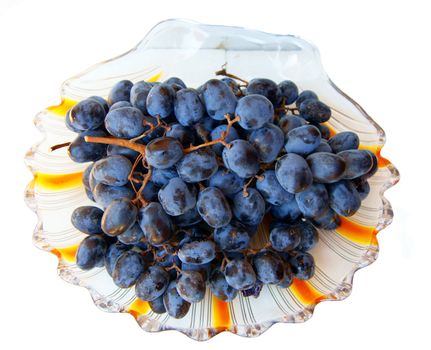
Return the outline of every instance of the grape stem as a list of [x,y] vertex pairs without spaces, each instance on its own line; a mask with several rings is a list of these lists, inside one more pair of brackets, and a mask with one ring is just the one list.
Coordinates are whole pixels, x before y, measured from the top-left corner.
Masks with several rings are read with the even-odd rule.
[[224,76],[241,81],[242,82],[246,85],[244,86],[248,86],[249,82],[233,74],[227,72],[226,68],[226,64],[224,64],[221,70],[215,72],[215,75],[220,75]]
[[144,155],[145,153],[146,146],[141,144],[139,144],[129,140],[111,137],[84,136],[85,141],[91,143],[98,143],[111,145],[115,145],[128,148],[136,151]]
[[160,119],[160,115],[156,117],[157,121],[157,124],[155,125],[152,123],[146,120],[143,121],[143,124],[150,127],[148,128],[150,129],[146,130],[143,134],[129,140],[132,142],[139,140],[143,138],[152,132],[156,129],[160,127],[164,128],[167,132],[168,131],[172,128]]
[[150,167],[149,166],[148,171],[143,180],[141,187],[137,193],[137,197],[136,197],[140,202],[142,206],[142,207],[146,207],[149,203],[143,196],[142,194],[151,177],[152,173],[152,168]]
[[249,193],[248,193],[247,189],[251,184],[254,179],[254,177],[252,177],[246,182],[248,183],[244,184],[242,192],[243,196],[244,197],[248,197]]
[[64,143],[58,144],[50,147],[50,150],[51,152],[61,148],[63,148],[68,146],[72,143],[70,142],[66,142]]

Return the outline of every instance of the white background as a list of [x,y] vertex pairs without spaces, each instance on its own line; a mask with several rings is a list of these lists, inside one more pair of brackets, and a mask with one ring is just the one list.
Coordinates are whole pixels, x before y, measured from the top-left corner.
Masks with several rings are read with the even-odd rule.
[[[430,25],[428,1],[288,1],[222,1],[161,1],[82,1],[10,1],[0,0],[0,126],[1,178],[0,321],[0,349],[91,349],[151,349],[155,347],[178,349],[264,348],[315,349],[418,348],[429,348],[430,286],[430,214],[431,74]],[[57,257],[34,248],[31,237],[37,218],[23,203],[23,190],[32,177],[23,164],[24,152],[41,137],[32,124],[32,117],[42,109],[59,101],[59,87],[63,80],[102,60],[118,55],[131,48],[159,21],[174,17],[191,19],[205,23],[245,26],[270,32],[299,35],[314,42],[320,49],[324,67],[335,83],[362,105],[387,132],[387,143],[382,153],[398,167],[402,176],[401,182],[385,194],[394,207],[395,216],[393,224],[379,234],[380,256],[374,264],[356,273],[352,295],[343,302],[326,302],[318,305],[314,317],[304,324],[277,324],[259,338],[247,339],[224,333],[205,343],[197,343],[176,332],[148,334],[141,330],[130,315],[104,313],[94,306],[86,290],[68,284],[56,276]]]

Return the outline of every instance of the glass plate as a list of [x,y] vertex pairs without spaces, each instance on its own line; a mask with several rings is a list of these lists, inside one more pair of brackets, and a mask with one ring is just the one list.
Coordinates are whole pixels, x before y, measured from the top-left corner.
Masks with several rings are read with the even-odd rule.
[[[391,163],[380,155],[385,139],[385,133],[365,112],[360,106],[335,86],[324,71],[316,47],[296,36],[271,34],[235,27],[214,26],[179,20],[167,20],[155,26],[137,46],[123,55],[96,65],[84,72],[67,80],[61,87],[62,104],[44,109],[35,118],[35,125],[43,135],[43,140],[33,146],[26,155],[25,162],[35,177],[24,192],[27,205],[37,214],[38,220],[33,237],[35,246],[59,256],[58,273],[64,280],[88,289],[96,305],[105,311],[130,313],[144,330],[152,332],[175,329],[196,340],[206,340],[223,331],[249,337],[260,335],[276,322],[303,322],[309,319],[318,303],[325,300],[342,300],[351,293],[354,273],[375,261],[379,249],[376,234],[391,222],[393,215],[390,204],[382,194],[399,180],[399,173]],[[198,87],[224,65],[228,71],[248,80],[255,77],[266,77],[278,82],[285,79],[295,81],[301,90],[312,89],[332,108],[332,117],[328,123],[333,133],[351,129],[359,135],[362,148],[369,149],[378,156],[380,170],[370,179],[371,193],[363,202],[360,210],[353,216],[342,220],[341,226],[333,231],[319,229],[320,241],[311,252],[316,262],[316,275],[309,281],[295,280],[290,288],[282,289],[275,286],[265,286],[259,298],[240,296],[228,303],[217,300],[208,289],[204,300],[192,306],[186,317],[178,319],[152,313],[147,303],[136,299],[133,288],[123,290],[116,287],[103,267],[86,271],[80,270],[75,263],[75,253],[78,245],[85,236],[72,227],[70,220],[71,212],[78,206],[92,204],[87,198],[81,180],[81,174],[86,165],[75,163],[69,159],[65,148],[53,152],[49,151],[50,146],[70,141],[76,136],[64,126],[65,112],[77,101],[92,95],[106,96],[112,85],[121,79],[138,80],[163,80],[171,76],[181,77],[188,86]],[[262,226],[253,244],[258,245],[267,240]]]

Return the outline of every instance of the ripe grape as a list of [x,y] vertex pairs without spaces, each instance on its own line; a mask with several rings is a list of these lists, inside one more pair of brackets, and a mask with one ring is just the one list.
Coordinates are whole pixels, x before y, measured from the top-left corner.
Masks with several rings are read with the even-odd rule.
[[163,296],[163,300],[164,306],[169,316],[179,319],[184,317],[188,312],[191,304],[185,300],[178,294],[175,281],[172,281],[168,286],[167,290]]
[[[224,131],[225,133],[227,129],[227,125],[223,124],[218,126],[211,131],[210,136],[211,140],[216,140],[221,138]],[[224,140],[226,143],[230,143],[230,142],[239,138],[239,136],[235,128],[231,127],[229,131]],[[212,148],[215,153],[220,156],[222,153],[224,147],[221,143],[214,145],[213,144]]]
[[183,214],[189,210],[196,206],[196,199],[185,182],[181,178],[176,177],[171,179],[165,186],[160,189],[158,193],[158,197],[159,201],[166,213],[172,216],[178,216]]
[[274,109],[272,103],[265,97],[261,95],[253,94],[249,94],[239,100],[235,110],[235,115],[240,117],[239,123],[241,127],[247,130],[253,130],[261,128],[264,125],[272,120],[274,113]]
[[261,95],[267,98],[274,106],[278,105],[280,97],[280,92],[278,87],[276,83],[270,79],[262,78],[257,78],[250,80],[246,90],[246,94],[249,95],[253,94]]
[[312,91],[308,90],[303,90],[299,95],[295,103],[298,108],[299,108],[302,103],[303,102],[308,99],[317,100],[318,100],[318,96]]
[[232,202],[233,202],[232,210],[235,217],[245,225],[255,225],[259,224],[262,220],[265,214],[265,202],[262,196],[256,189],[252,188],[248,188],[246,196],[243,192],[237,193],[233,198]]
[[166,118],[170,116],[174,109],[175,92],[171,85],[165,83],[161,83],[152,87],[147,96],[146,104],[147,110],[150,115],[154,117],[158,116],[161,118]]
[[211,274],[209,278],[209,287],[214,295],[220,300],[228,302],[234,300],[237,295],[238,291],[227,283],[225,276],[222,271],[218,269],[214,269]]
[[240,251],[249,247],[250,241],[250,236],[245,226],[239,222],[234,220],[225,226],[218,228],[214,229],[214,240],[217,245],[221,250],[226,251]]
[[169,274],[161,267],[156,265],[154,266],[150,266],[147,270],[142,273],[136,283],[135,288],[136,296],[140,299],[146,301],[152,301],[158,298],[163,295],[167,288],[169,283]]
[[171,167],[175,164],[182,158],[183,154],[183,148],[180,142],[173,138],[164,137],[160,137],[155,139],[148,143],[146,150],[146,159],[150,165],[156,168],[162,169],[166,169]]
[[214,175],[209,178],[208,182],[208,186],[212,187],[216,187],[220,189],[226,196],[230,196],[242,190],[244,183],[244,179],[240,177],[234,173],[225,168],[220,168]]
[[110,236],[117,236],[123,233],[132,227],[132,226],[136,221],[138,213],[138,209],[136,207],[131,201],[130,199],[125,198],[119,199],[113,201],[108,205],[103,214],[101,225],[103,232]]
[[312,174],[315,182],[324,183],[333,183],[339,181],[343,176],[346,166],[345,162],[339,155],[326,152],[317,152],[310,155],[306,159]]
[[151,311],[157,314],[162,314],[166,313],[167,310],[166,309],[163,302],[163,295],[153,300],[148,302],[149,305],[151,309]]
[[252,144],[247,141],[240,139],[231,142],[228,147],[224,148],[222,153],[224,165],[230,170],[237,174],[240,178],[247,178],[256,175],[259,170],[259,155],[257,151]]
[[70,124],[75,128],[83,131],[92,130],[96,129],[103,124],[106,113],[102,105],[94,100],[90,99],[86,99],[79,102],[70,109],[69,116]]
[[295,195],[291,194],[290,193],[290,197],[288,201],[278,206],[274,205],[271,207],[270,212],[273,217],[280,220],[284,220],[287,222],[294,222],[298,219],[299,219],[302,214],[299,208],[295,198]]
[[290,256],[289,260],[290,266],[291,264],[292,271],[296,278],[303,280],[307,280],[313,277],[315,270],[315,264],[314,259],[312,255],[306,252],[295,252]]
[[348,131],[344,131],[336,134],[329,139],[328,142],[330,146],[334,153],[338,153],[342,151],[349,150],[357,149],[359,146],[359,137],[353,132]]
[[122,242],[117,242],[113,243],[107,248],[104,261],[105,267],[109,275],[111,276],[118,258],[125,252],[132,248],[131,247],[121,243]]
[[132,164],[128,158],[118,155],[113,155],[99,160],[95,162],[91,173],[94,178],[98,183],[102,183],[107,185],[116,186],[121,186],[126,185],[129,181],[129,176],[131,172],[132,168]]
[[314,123],[321,123],[325,122],[329,120],[331,116],[331,109],[324,103],[318,100],[308,99],[301,103],[299,108],[300,116],[309,122]]
[[137,252],[132,250],[127,251],[122,253],[118,258],[114,266],[112,273],[112,277],[114,282],[118,287],[123,288],[128,288],[134,285],[141,274],[144,272],[145,264],[141,255]]
[[144,114],[148,114],[146,102],[148,94],[152,87],[151,83],[145,82],[146,81],[141,81],[136,83],[135,83],[131,89],[130,94],[130,102],[132,106],[139,109]]
[[105,208],[114,200],[120,199],[124,198],[131,199],[136,195],[133,190],[129,185],[123,186],[111,186],[100,183],[94,187],[93,193],[96,203]]
[[274,161],[277,157],[283,147],[284,143],[284,136],[283,132],[280,128],[273,124],[266,124],[266,125],[252,132],[249,137],[249,141],[256,149],[259,155],[260,161],[264,163],[270,163]]
[[284,269],[283,262],[279,256],[274,252],[270,250],[262,250],[253,257],[253,264],[258,280],[266,284],[276,284],[282,281],[284,274]]
[[176,93],[176,96],[174,104],[174,110],[176,118],[181,125],[186,126],[190,126],[196,123],[202,119],[205,114],[205,107],[200,97],[198,92],[194,89],[188,88],[184,88]]
[[158,246],[171,239],[173,234],[172,229],[172,225],[170,220],[168,216],[165,212],[160,204],[156,202],[151,202],[145,207],[140,209],[139,215],[139,219],[138,219],[140,226],[144,233],[146,238],[151,245]]
[[341,181],[327,185],[327,188],[329,196],[329,204],[332,209],[338,214],[346,217],[354,215],[359,208],[361,204],[361,200],[359,194],[356,189],[352,182],[345,180],[341,180]]
[[78,267],[84,270],[88,270],[96,267],[100,267],[104,265],[104,258],[107,247],[106,239],[101,235],[95,234],[85,238],[80,244],[77,251],[76,256],[76,263]]
[[285,145],[285,148],[288,153],[292,152],[305,157],[306,156],[314,151],[320,145],[321,139],[320,132],[315,126],[311,125],[303,125],[305,126],[298,127],[288,132],[287,137],[287,141]]
[[179,175],[185,182],[192,183],[200,182],[209,178],[217,171],[218,167],[217,160],[215,154],[211,149],[207,148],[201,148],[185,155],[177,164],[177,171]]
[[102,210],[96,207],[92,206],[82,206],[75,209],[72,214],[71,219],[72,225],[78,230],[84,233],[89,234],[98,234],[103,233],[101,226],[101,222],[103,214]]
[[165,136],[168,137],[176,139],[185,147],[187,147],[193,144],[195,140],[194,139],[194,135],[193,130],[178,123],[173,123],[169,125],[169,130],[167,130]]
[[201,240],[199,241],[193,241],[182,245],[178,252],[178,258],[183,262],[189,264],[195,264],[199,265],[207,263],[211,261],[215,258],[215,245],[213,241],[207,240]]
[[144,237],[144,233],[137,222],[134,224],[128,229],[124,232],[118,235],[117,237],[120,242],[127,245],[134,245],[139,244]]
[[129,101],[130,99],[130,92],[133,86],[132,82],[128,80],[122,80],[115,84],[111,90],[108,97],[108,103],[111,105],[117,102],[122,101]]
[[305,190],[295,195],[298,206],[305,218],[316,218],[322,216],[328,209],[329,195],[324,184],[314,183]]
[[342,178],[348,179],[352,179],[357,178],[368,173],[371,169],[373,165],[373,159],[371,155],[367,151],[363,150],[347,150],[337,153],[344,161],[346,165],[345,171]]
[[197,271],[190,270],[188,271],[182,271],[177,279],[176,284],[176,288],[179,295],[186,301],[190,303],[195,303],[200,301],[205,297],[206,286],[204,278],[203,279],[202,274]]
[[[299,226],[301,233],[301,241],[297,249],[301,251],[308,251],[315,247],[317,243],[319,238],[318,233],[315,227],[308,221],[300,221],[295,225]],[[330,210],[329,208],[328,211]]]
[[105,131],[93,130],[95,131],[90,130],[80,134],[68,147],[68,154],[71,159],[75,162],[80,163],[84,163],[92,161],[96,161],[106,156],[106,151],[107,147],[105,144],[93,143],[87,143],[84,138],[86,136],[94,136],[105,137],[106,135]]
[[278,88],[280,93],[280,97],[285,99],[284,100],[285,105],[289,105],[296,101],[298,97],[298,88],[295,83],[289,80],[284,80],[278,84]]
[[291,194],[282,188],[278,181],[274,170],[266,170],[259,176],[261,176],[256,182],[256,188],[267,202],[276,206],[282,205],[283,203],[287,202],[292,199],[292,194]]
[[144,116],[140,110],[136,108],[132,107],[122,107],[109,111],[105,119],[105,126],[109,133],[115,137],[124,138],[133,138],[138,136],[142,134],[146,129],[144,125]]
[[244,259],[233,259],[226,264],[224,272],[225,277],[228,284],[232,287],[238,290],[245,290],[253,287],[256,282],[256,275],[254,270],[251,264]]
[[216,120],[223,120],[225,117],[225,115],[234,115],[237,102],[237,98],[229,87],[223,82],[216,79],[212,79],[207,81],[202,88],[202,98],[206,108],[208,115],[212,118]]
[[286,115],[288,116],[284,116],[279,120],[278,125],[282,130],[285,135],[287,135],[289,131],[290,131],[301,126],[303,126],[307,124],[305,120],[302,118],[298,116],[294,115]]
[[277,179],[281,186],[287,191],[291,193],[298,193],[304,190],[311,185],[313,179],[311,171],[306,162],[302,157],[294,153],[288,153],[277,160],[275,167],[275,171]]
[[226,199],[222,191],[215,187],[208,187],[200,192],[196,204],[197,209],[200,215],[205,222],[210,226],[214,228],[217,228],[225,226],[231,221],[232,217],[232,213],[229,204]]
[[283,252],[290,251],[298,247],[301,242],[301,231],[299,226],[295,224],[286,224],[280,223],[271,229],[269,238],[271,243],[272,248],[278,251]]

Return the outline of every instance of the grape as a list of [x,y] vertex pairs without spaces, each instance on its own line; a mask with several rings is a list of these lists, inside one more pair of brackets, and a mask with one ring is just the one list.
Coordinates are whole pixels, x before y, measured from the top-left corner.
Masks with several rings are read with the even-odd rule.
[[154,168],[152,169],[151,180],[154,184],[161,187],[165,185],[173,178],[178,177],[178,173],[174,167],[164,169]]
[[182,271],[176,282],[176,288],[178,293],[182,298],[188,302],[193,303],[199,302],[204,298],[206,289],[206,285],[201,273],[195,271],[189,270],[191,271]]
[[102,159],[95,162],[92,171],[92,175],[97,182],[113,186],[123,186],[129,182],[129,176],[131,172],[132,168],[132,163],[125,157],[118,155],[114,155]]
[[235,221],[231,221],[229,224],[223,227],[217,228],[214,231],[214,240],[217,245],[221,250],[226,251],[240,251],[249,247],[250,241],[250,237],[244,225],[239,222]]
[[111,105],[117,102],[122,101],[129,101],[130,99],[130,92],[133,86],[132,82],[128,80],[122,80],[115,84],[111,90],[108,97],[108,103]]
[[158,116],[161,118],[166,118],[170,116],[174,109],[175,92],[171,85],[164,83],[153,86],[149,92],[147,97],[146,104],[147,110],[150,115],[154,117]]
[[136,151],[129,148],[116,145],[108,145],[107,148],[107,154],[108,156],[119,155],[123,156],[127,158],[131,161],[134,162],[137,157],[140,153]]
[[84,233],[89,234],[94,234],[103,233],[101,226],[101,222],[103,214],[102,210],[96,207],[90,206],[82,206],[75,209],[72,214],[71,219],[72,225],[78,230]]
[[247,188],[247,195],[241,192],[237,193],[233,198],[233,208],[232,208],[234,216],[245,225],[255,225],[259,224],[262,220],[265,214],[265,201],[257,190],[253,188]]
[[71,109],[70,109],[66,112],[65,119],[65,124],[67,128],[73,132],[78,133],[80,133],[84,131],[79,128],[73,123],[72,122],[70,118],[70,113]]
[[163,295],[153,300],[148,302],[149,305],[151,309],[151,311],[157,314],[162,314],[166,313],[166,309],[163,302]]
[[311,125],[305,125],[294,129],[288,132],[287,136],[287,140],[285,148],[288,153],[292,152],[300,155],[305,156],[313,152],[320,145],[321,139],[320,132],[315,126]]
[[77,266],[83,270],[87,270],[91,269],[95,267],[102,267],[104,263],[104,258],[107,247],[107,244],[103,236],[94,234],[83,239],[80,244],[76,253],[76,262]]
[[308,99],[301,103],[299,108],[300,116],[309,122],[314,123],[321,123],[325,122],[329,120],[331,116],[331,109],[324,103],[318,100]]
[[214,228],[222,227],[226,225],[231,221],[232,217],[232,213],[229,204],[224,196],[222,191],[215,187],[208,187],[200,192],[196,204],[197,209],[200,215],[205,222],[210,226]]
[[212,268],[212,264],[210,263],[203,264],[197,265],[193,264],[181,263],[181,271],[195,271],[199,272],[204,280],[205,281],[209,280],[208,279],[209,274]]
[[283,132],[280,128],[275,125],[271,124],[267,124],[261,128],[253,131],[249,137],[249,141],[256,149],[259,155],[260,161],[266,163],[270,163],[274,161],[277,157],[283,147],[284,143],[284,136]]
[[256,275],[251,264],[244,259],[236,259],[229,261],[226,265],[224,272],[225,277],[228,284],[235,289],[240,290],[245,290],[253,287],[256,282]]
[[91,189],[90,184],[90,177],[91,171],[94,165],[94,163],[92,163],[88,166],[87,166],[83,173],[82,178],[82,182],[85,188]]
[[196,207],[194,207],[187,211],[183,214],[172,218],[176,226],[180,227],[188,227],[196,224],[202,221],[202,218],[199,213]]
[[178,123],[174,123],[169,125],[169,129],[164,136],[176,139],[185,147],[187,147],[193,144],[194,142],[194,136],[193,131],[189,128],[182,125]]
[[310,123],[313,125],[318,128],[321,134],[322,139],[329,140],[331,132],[329,128],[329,127],[324,124],[316,123]]
[[146,101],[147,99],[148,94],[152,87],[151,83],[145,82],[146,81],[142,81],[135,83],[131,89],[130,94],[130,102],[132,106],[139,109],[144,114],[148,114]]
[[225,195],[225,196],[229,196],[238,192],[242,189],[244,184],[244,180],[234,173],[224,168],[220,168],[208,181],[208,186],[215,187],[219,188]]
[[185,182],[181,178],[176,177],[171,179],[165,186],[161,188],[158,194],[159,201],[166,213],[172,216],[176,216],[184,214],[187,211],[192,209],[196,204],[196,199]]
[[331,183],[339,181],[343,176],[346,166],[344,160],[338,155],[326,152],[319,152],[309,155],[306,159],[312,174],[315,182],[324,183]]
[[133,107],[131,103],[127,101],[120,101],[115,103],[110,106],[109,111],[113,111],[120,108],[127,107]]
[[362,201],[367,197],[370,192],[370,186],[368,182],[362,178],[357,178],[359,179],[354,179],[352,182],[354,185]]
[[314,225],[323,229],[332,230],[336,229],[340,224],[340,219],[338,215],[331,209],[328,209],[326,213],[322,216],[318,218],[314,218],[312,221]]
[[324,152],[328,153],[332,153],[332,150],[327,141],[322,138],[319,145],[314,151],[314,153]]
[[79,102],[71,108],[69,116],[70,124],[75,128],[83,131],[96,129],[103,124],[106,113],[102,105],[94,100],[90,99],[87,99]]
[[241,139],[232,141],[229,145],[229,148],[224,148],[222,153],[224,165],[230,170],[237,174],[240,178],[247,178],[256,175],[259,170],[259,156],[257,151],[251,143]]
[[293,275],[292,270],[289,263],[285,261],[283,261],[283,268],[284,272],[282,280],[277,284],[278,287],[283,288],[287,288],[291,286],[293,282]]
[[274,170],[265,170],[262,174],[263,179],[259,178],[256,182],[256,188],[267,202],[274,205],[278,206],[288,201],[292,200],[292,194],[283,189],[283,188],[279,183],[276,177]]
[[180,142],[173,138],[164,137],[160,137],[151,141],[147,146],[146,151],[146,158],[149,164],[155,168],[164,169],[172,167],[175,164],[182,158],[183,154],[183,148]]
[[279,119],[278,125],[282,130],[285,135],[290,131],[301,126],[303,126],[307,124],[305,120],[302,118],[298,116],[292,115],[288,115],[283,117]]
[[118,287],[123,288],[128,288],[134,285],[141,274],[144,272],[145,264],[141,255],[137,252],[132,250],[127,251],[122,253],[118,258],[114,266],[112,273],[112,277],[114,282]]
[[177,163],[177,171],[179,175],[185,182],[192,183],[200,182],[209,178],[217,171],[218,167],[217,160],[215,154],[211,149],[207,148],[200,148],[195,151],[185,154],[183,158]]
[[284,98],[284,103],[285,105],[289,105],[296,101],[298,97],[298,88],[294,82],[287,80],[285,80],[278,84],[281,99],[282,98]]
[[221,81],[225,83],[231,90],[234,94],[236,96],[241,96],[242,94],[241,89],[239,85],[234,79],[230,78],[226,77],[228,78],[222,78]]
[[282,252],[290,251],[298,247],[301,242],[301,231],[299,226],[295,224],[286,224],[280,223],[271,229],[269,238],[272,246],[275,250]]
[[219,299],[223,301],[227,302],[231,301],[236,298],[238,291],[227,283],[225,276],[219,269],[214,269],[211,274],[209,278],[209,287],[214,295]]
[[105,121],[105,126],[110,134],[116,137],[123,138],[128,138],[128,139],[136,137],[142,134],[146,129],[143,123],[145,119],[143,114],[139,109],[132,107],[123,107],[112,110],[110,110],[106,116]]
[[208,115],[212,118],[216,120],[223,120],[225,117],[225,115],[234,115],[237,102],[237,98],[231,90],[226,84],[219,80],[215,79],[211,79],[205,83],[202,89],[202,98],[206,108]]
[[170,220],[168,216],[164,211],[162,207],[159,203],[155,202],[151,202],[145,207],[140,209],[139,216],[139,222],[140,226],[144,233],[146,238],[151,245],[158,246],[171,239],[173,234],[172,229],[172,225]]
[[129,229],[117,236],[118,239],[121,243],[129,245],[133,245],[137,244],[144,238],[144,234],[138,223],[134,223]]
[[249,94],[239,100],[235,110],[235,115],[241,117],[239,122],[240,126],[247,130],[252,130],[261,128],[264,125],[272,120],[274,113],[274,109],[272,103],[265,97],[261,95],[253,94]]
[[282,281],[284,274],[284,269],[283,262],[279,256],[275,252],[268,250],[264,250],[257,253],[253,258],[253,264],[258,280],[266,284],[276,284]]
[[117,236],[123,233],[132,227],[136,220],[138,214],[138,210],[134,204],[132,203],[130,199],[124,198],[122,199],[117,199],[111,202],[104,211],[101,223],[101,226],[104,233],[110,236]]
[[[216,140],[221,138],[222,137],[222,133],[226,131],[228,126],[223,124],[218,126],[211,131],[210,136],[211,140]],[[232,126],[229,130],[229,132],[226,136],[224,140],[226,143],[230,143],[230,142],[239,138],[239,136],[235,128]],[[221,156],[224,147],[221,143],[214,145],[213,144],[212,148],[215,153],[220,156]]]
[[303,102],[308,99],[318,100],[318,96],[312,91],[308,90],[303,90],[299,95],[295,103],[297,104],[295,105],[299,108],[302,103]]
[[295,275],[295,277],[301,280],[307,280],[313,277],[315,270],[315,264],[314,259],[312,255],[306,252],[296,252],[290,256],[289,262],[291,266],[293,274]]
[[171,84],[170,85],[174,84],[178,85],[183,88],[185,89],[186,88],[186,84],[180,78],[176,77],[172,77],[168,79],[163,83],[167,84]]
[[179,319],[184,317],[188,312],[191,304],[183,299],[178,293],[176,287],[176,282],[172,281],[169,285],[163,297],[164,306],[169,316]]
[[284,220],[287,222],[293,222],[297,220],[301,215],[302,214],[298,206],[294,195],[290,193],[290,200],[278,206],[274,205],[271,207],[270,212],[273,217],[277,219]]
[[105,267],[109,275],[113,276],[112,275],[115,265],[118,259],[124,252],[128,251],[131,247],[123,244],[121,242],[117,242],[112,244],[107,248],[104,261]]
[[298,193],[304,190],[311,185],[313,179],[311,171],[306,162],[302,157],[294,153],[288,153],[277,160],[275,167],[275,171],[277,179],[281,186],[287,191],[291,193]]
[[305,190],[295,195],[298,206],[305,218],[316,218],[322,216],[328,210],[328,206],[329,198],[325,185],[317,183],[314,183]]
[[331,137],[328,141],[329,144],[334,153],[338,153],[342,151],[353,149],[357,149],[359,146],[359,139],[358,135],[352,132],[348,131],[344,131],[344,132],[337,133],[337,134]]
[[211,261],[215,258],[215,245],[213,241],[207,240],[203,240],[199,241],[193,241],[185,244],[179,249],[178,254],[178,258],[183,262],[189,264],[195,264],[199,265],[207,263]]
[[186,126],[190,126],[196,123],[202,119],[205,114],[205,107],[200,97],[198,92],[194,89],[188,88],[184,88],[176,93],[176,96],[174,104],[174,110],[176,118],[181,125]]
[[343,177],[345,179],[352,179],[357,178],[368,173],[371,169],[373,165],[373,159],[371,155],[367,151],[363,150],[346,150],[338,153],[338,155],[345,161],[346,167]]
[[71,159],[75,162],[79,163],[83,163],[92,161],[96,161],[104,157],[106,154],[107,145],[96,143],[87,143],[84,139],[85,136],[96,136],[103,137],[107,136],[105,132],[97,130],[91,131],[91,130],[80,134],[68,147],[68,154]]
[[329,196],[329,204],[332,209],[339,215],[348,217],[354,215],[359,208],[361,203],[360,197],[354,185],[350,181],[346,180],[341,180],[341,181],[327,185],[327,188]]
[[146,301],[152,301],[158,298],[163,295],[167,288],[169,283],[169,275],[162,267],[158,266],[150,266],[147,270],[142,273],[136,283],[135,288],[136,296],[140,299]]
[[261,95],[265,97],[274,105],[278,105],[279,100],[280,96],[280,92],[276,83],[270,79],[260,78],[257,78],[250,80],[246,90],[246,94],[249,95],[254,94]]
[[372,152],[368,150],[364,150],[372,157],[373,160],[373,164],[371,168],[366,174],[361,177],[364,181],[368,179],[374,175],[378,170],[378,160],[375,154]]
[[109,110],[109,106],[107,101],[103,98],[99,96],[91,96],[86,99],[91,100],[93,100],[97,102],[104,108],[106,114]]
[[301,251],[308,251],[315,247],[318,241],[318,233],[314,226],[308,221],[301,221],[296,224],[296,225],[300,227],[301,235],[301,241],[297,249]]
[[124,198],[131,199],[135,196],[133,189],[129,186],[111,186],[99,183],[95,186],[93,192],[94,198],[97,204],[105,208],[114,200],[120,199]]

